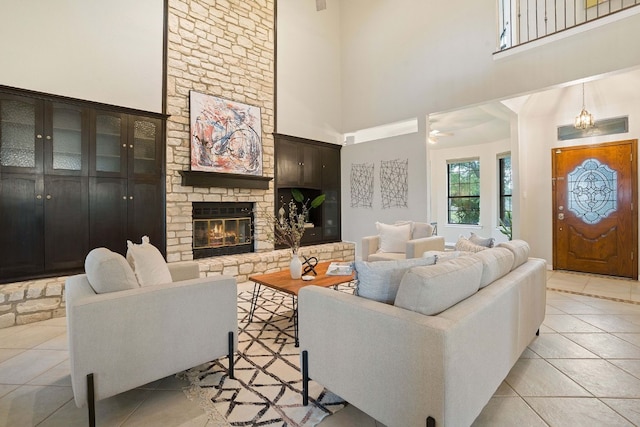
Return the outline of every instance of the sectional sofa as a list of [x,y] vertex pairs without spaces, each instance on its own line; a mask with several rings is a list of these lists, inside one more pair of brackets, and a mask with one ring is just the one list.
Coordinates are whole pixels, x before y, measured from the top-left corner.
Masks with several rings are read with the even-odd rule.
[[480,252],[444,260],[449,254],[425,261],[427,265],[404,268],[396,264],[393,274],[387,275],[389,281],[399,280],[395,297],[391,304],[314,286],[304,287],[299,293],[299,323],[301,362],[305,391],[311,378],[388,427],[433,426],[468,426],[475,420],[527,346],[534,339],[545,316],[546,294],[546,263],[542,259],[529,258],[529,246],[524,241],[512,241]]

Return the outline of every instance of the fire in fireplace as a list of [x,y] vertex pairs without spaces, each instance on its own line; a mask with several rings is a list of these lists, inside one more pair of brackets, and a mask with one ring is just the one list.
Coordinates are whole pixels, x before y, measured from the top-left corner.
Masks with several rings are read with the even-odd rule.
[[253,239],[254,231],[253,204],[249,202],[196,202],[192,203],[193,219],[193,259],[217,256],[253,252]]

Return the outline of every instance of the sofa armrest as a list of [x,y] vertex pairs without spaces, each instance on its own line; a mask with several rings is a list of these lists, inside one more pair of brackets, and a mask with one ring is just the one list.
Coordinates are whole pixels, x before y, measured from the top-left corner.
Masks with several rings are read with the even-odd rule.
[[443,236],[431,236],[424,238],[416,239],[408,241],[406,247],[406,258],[417,258],[421,257],[426,252],[431,250],[440,251],[445,251],[445,240]]
[[378,251],[380,244],[380,237],[376,235],[377,236],[366,236],[362,238],[362,245],[361,252],[363,261],[368,261],[369,256],[376,253]]
[[86,376],[92,372],[95,377],[95,399],[100,400],[137,387],[228,354],[228,333],[233,332],[235,336],[234,348],[237,348],[237,288],[235,278],[227,276],[206,277],[109,293],[94,294],[85,275],[77,275],[68,278],[65,288],[66,293],[69,348],[72,386],[77,407],[86,405]]
[[[434,316],[425,316],[411,311],[333,290],[314,286],[307,286],[300,290],[298,303],[300,351],[308,351],[308,371],[309,377],[384,424],[396,426],[423,425],[428,415],[441,421],[444,411],[444,362],[446,331],[454,322]],[[420,403],[416,405],[416,396],[421,396]]]
[[199,263],[192,261],[184,261],[180,262],[167,263],[167,265],[171,274],[172,280],[174,282],[191,279],[200,278]]

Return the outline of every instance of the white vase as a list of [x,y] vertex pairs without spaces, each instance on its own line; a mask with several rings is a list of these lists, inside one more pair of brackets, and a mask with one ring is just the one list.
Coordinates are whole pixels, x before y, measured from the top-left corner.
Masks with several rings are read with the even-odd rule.
[[290,270],[291,278],[294,279],[300,279],[302,274],[302,263],[298,255],[299,254],[294,253],[292,256],[289,268]]

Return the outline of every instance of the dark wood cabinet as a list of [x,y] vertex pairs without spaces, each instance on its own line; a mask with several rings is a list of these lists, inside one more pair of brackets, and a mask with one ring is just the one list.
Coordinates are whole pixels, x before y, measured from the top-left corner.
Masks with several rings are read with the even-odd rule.
[[41,176],[31,174],[7,173],[2,173],[0,177],[0,237],[0,277],[16,277],[43,271],[44,267],[44,241],[43,226],[44,216],[42,194],[43,181]]
[[90,103],[0,87],[0,231],[0,281],[9,281],[81,271],[87,254],[93,247],[104,246],[125,255],[127,239],[139,241],[144,231],[161,250],[165,251],[164,204],[164,143],[162,118],[124,112],[115,107],[112,111]]
[[163,167],[164,161],[164,146],[162,138],[162,123],[159,119],[100,111],[95,113],[93,122],[96,130],[92,142],[96,155],[92,157],[91,170],[91,193],[90,210],[92,217],[98,223],[91,226],[90,247],[105,247],[122,254],[126,254],[126,239],[139,243],[142,236],[148,235],[151,242],[164,253],[165,247],[165,215]]
[[54,175],[45,177],[44,212],[44,241],[45,245],[44,260],[44,271],[49,272],[57,272],[70,271],[83,268],[85,258],[89,250],[88,245],[89,228],[88,183],[88,177]]
[[274,134],[275,140],[275,163],[276,167],[275,180],[275,207],[276,211],[291,199],[291,189],[296,188],[303,192],[305,199],[311,200],[322,193],[326,195],[325,201],[321,207],[310,211],[309,220],[314,226],[306,229],[302,241],[302,245],[308,245],[340,241],[341,237],[340,218],[340,152],[341,146],[286,135]]
[[285,187],[295,187],[320,189],[322,186],[322,170],[320,158],[321,148],[315,145],[301,144],[297,138],[283,136],[279,136],[276,145],[276,180],[279,185]]

